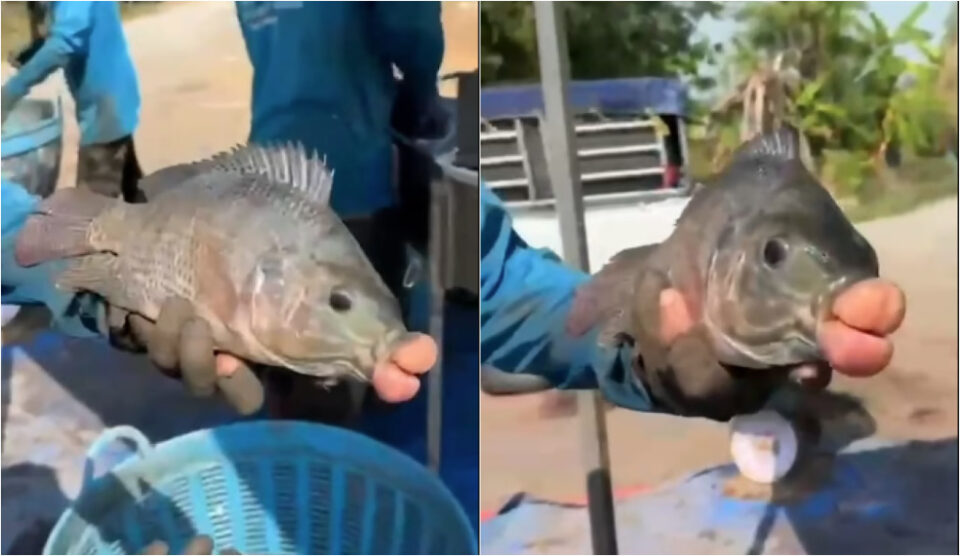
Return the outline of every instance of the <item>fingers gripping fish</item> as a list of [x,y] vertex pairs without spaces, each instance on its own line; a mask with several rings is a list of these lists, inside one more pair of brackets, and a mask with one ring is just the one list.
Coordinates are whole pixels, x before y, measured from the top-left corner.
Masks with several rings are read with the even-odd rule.
[[[797,130],[785,127],[742,144],[729,166],[695,193],[678,220],[674,232],[661,244],[621,251],[578,292],[567,328],[575,336],[599,325],[599,342],[609,345],[633,344],[638,376],[656,399],[675,412],[726,420],[736,414],[756,411],[780,383],[796,370],[826,366],[826,359],[817,341],[818,329],[828,316],[835,295],[856,282],[878,276],[879,268],[875,251],[846,218],[828,192],[811,176],[799,158]],[[694,319],[694,327],[667,346],[660,339],[660,293],[667,288],[679,290]]]

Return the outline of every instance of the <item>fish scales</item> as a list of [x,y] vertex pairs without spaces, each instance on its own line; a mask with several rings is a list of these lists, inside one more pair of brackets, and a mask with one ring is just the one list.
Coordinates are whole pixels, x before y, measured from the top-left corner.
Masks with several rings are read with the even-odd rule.
[[[192,302],[202,318],[210,323],[219,346],[235,354],[320,376],[341,373],[366,375],[376,359],[384,355],[388,344],[406,332],[399,317],[399,306],[342,222],[327,205],[333,176],[319,157],[308,157],[301,147],[287,145],[269,147],[245,146],[192,165],[185,165],[166,175],[177,177],[145,204],[132,205],[109,199],[82,198],[83,203],[103,204],[85,228],[79,255],[58,280],[63,287],[96,292],[118,306],[155,320],[164,301],[176,295]],[[59,211],[76,210],[76,205],[54,200],[41,207],[42,218],[56,217]]]

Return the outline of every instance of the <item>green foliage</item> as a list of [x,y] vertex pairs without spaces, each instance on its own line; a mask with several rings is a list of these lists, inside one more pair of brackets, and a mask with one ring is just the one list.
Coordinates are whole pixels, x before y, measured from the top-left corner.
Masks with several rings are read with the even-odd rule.
[[941,97],[946,104],[950,122],[952,122],[947,131],[949,135],[948,141],[951,145],[955,156],[957,148],[957,128],[956,130],[958,99],[958,3],[954,3],[947,21],[946,31],[942,47],[942,58],[939,79],[939,89]]
[[825,68],[836,64],[835,53],[844,52],[859,55],[864,54],[864,47],[850,31],[867,8],[864,2],[833,2],[813,1],[808,2],[755,2],[745,3],[734,12],[734,19],[742,25],[743,31],[736,40],[734,46],[734,59],[741,70],[748,70],[755,66],[759,56],[768,58],[777,53],[792,51],[800,54],[796,66],[803,78],[811,79],[821,74]]
[[486,2],[480,4],[481,78],[484,84],[492,82],[519,82],[536,80],[539,76],[537,59],[536,32],[532,6],[529,2]]
[[[700,64],[711,59],[717,49],[705,39],[695,39],[694,34],[698,21],[705,16],[719,14],[722,7],[716,2],[566,2],[559,5],[564,9],[572,78],[577,79],[594,79],[647,76],[681,76],[691,79],[695,86],[709,86],[711,81],[698,75]],[[539,79],[535,23],[532,2],[486,2],[481,4],[481,75],[484,84],[511,82],[530,82]]]
[[822,156],[821,179],[826,187],[832,191],[837,197],[843,198],[852,197],[859,198],[863,196],[865,188],[868,182],[874,175],[874,166],[869,154],[861,151],[833,150],[824,150]]
[[[852,221],[863,221],[905,212],[926,203],[957,194],[956,176],[957,170],[955,163],[943,157],[932,158],[907,159],[895,173],[892,179],[903,186],[884,189],[881,194],[870,195],[844,210]],[[863,189],[877,189],[877,185],[868,180]]]
[[942,139],[952,125],[947,115],[949,111],[943,102],[943,97],[937,86],[939,68],[923,65],[907,69],[910,76],[916,81],[912,87],[894,92],[889,101],[887,115],[884,119],[882,133],[886,140],[904,146],[913,153],[923,156],[935,156],[943,153],[943,145]]
[[[762,2],[742,4],[733,15],[743,27],[726,62],[727,68],[745,78],[773,56],[783,53],[789,54],[793,66],[800,75],[801,83],[786,104],[785,119],[804,131],[815,157],[834,150],[825,163],[837,180],[850,179],[847,189],[856,189],[862,181],[859,161],[891,148],[924,155],[941,153],[948,108],[943,101],[941,69],[942,51],[931,44],[931,35],[917,26],[927,7],[926,3],[918,3],[904,20],[893,29],[889,29],[875,14],[868,11],[865,2]],[[921,53],[923,61],[912,64],[897,51],[909,46]]]

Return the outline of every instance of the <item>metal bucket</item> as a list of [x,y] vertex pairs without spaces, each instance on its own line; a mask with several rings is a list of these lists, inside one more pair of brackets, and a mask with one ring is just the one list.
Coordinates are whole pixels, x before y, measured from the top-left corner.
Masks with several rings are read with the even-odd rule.
[[3,125],[2,136],[2,177],[20,185],[33,194],[46,197],[54,192],[59,176],[63,127],[61,99],[52,100],[27,98],[18,102]]
[[[62,107],[59,97],[55,100],[26,98],[18,102],[3,124],[0,171],[4,180],[9,180],[23,187],[29,192],[42,197],[48,197],[55,190],[59,175],[62,146]],[[5,341],[21,341],[40,328],[46,327],[48,318],[46,309],[38,306],[23,312],[17,306],[3,305],[3,334]]]

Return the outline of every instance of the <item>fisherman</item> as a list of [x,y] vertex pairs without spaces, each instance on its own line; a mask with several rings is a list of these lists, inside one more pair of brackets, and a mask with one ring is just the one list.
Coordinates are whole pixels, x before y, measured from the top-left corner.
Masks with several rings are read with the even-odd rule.
[[18,101],[26,96],[32,88],[61,68],[76,105],[76,114],[80,131],[80,144],[77,169],[77,184],[107,196],[122,197],[129,202],[142,201],[136,185],[142,175],[134,148],[133,135],[139,120],[140,99],[136,75],[128,50],[116,2],[60,1],[27,3],[35,34],[39,32],[41,19],[49,21],[49,31],[34,41],[17,60],[21,67],[2,87],[2,121],[6,120]]
[[[444,51],[440,2],[282,2],[258,1],[235,3],[239,22],[253,70],[252,112],[250,142],[297,142],[323,155],[335,174],[331,205],[357,239],[389,287],[396,293],[406,264],[402,234],[397,233],[401,222],[391,131],[393,114],[412,115],[408,132],[423,136],[442,134],[445,126],[444,113],[440,106],[437,82]],[[394,77],[394,66],[403,76],[399,81]]]
[[[236,11],[253,72],[251,143],[296,142],[323,155],[334,173],[331,204],[403,307],[411,329],[426,327],[422,304],[413,303],[401,282],[408,263],[404,220],[416,217],[402,211],[392,134],[425,140],[443,135],[448,121],[438,94],[439,69],[445,52],[440,2],[236,2]],[[476,527],[478,523],[479,423],[479,392],[477,380],[478,330],[476,304],[466,306],[453,302],[444,307],[447,332],[444,343],[443,432],[440,477],[460,501]],[[346,423],[424,463],[427,459],[425,392],[398,406],[379,402],[391,399],[382,394],[345,408],[352,398],[347,383],[332,389],[291,372],[263,372],[269,415],[276,417]]]

